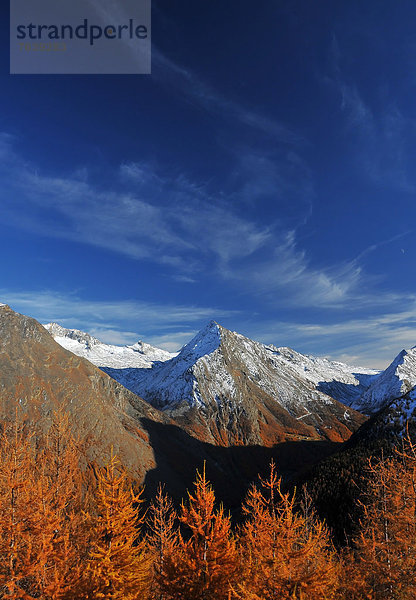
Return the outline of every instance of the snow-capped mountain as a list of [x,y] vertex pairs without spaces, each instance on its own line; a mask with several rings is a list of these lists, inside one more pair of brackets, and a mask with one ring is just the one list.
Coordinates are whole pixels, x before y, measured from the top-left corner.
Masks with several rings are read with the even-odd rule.
[[374,378],[370,385],[360,398],[353,402],[353,407],[368,414],[373,414],[379,410],[383,409],[388,403],[403,396],[412,390],[416,385],[416,346],[408,350],[402,350],[388,367],[378,377]]
[[[181,376],[201,358],[214,352],[220,344],[220,331],[224,329],[213,321],[203,330],[181,350],[180,355],[163,351],[143,342],[123,347],[104,344],[88,334],[74,329],[66,329],[54,323],[45,325],[57,342],[67,349],[89,360],[94,364],[102,368],[126,387],[140,394],[147,376],[140,370],[152,367],[155,362],[166,362],[178,356],[178,359],[161,370],[153,369],[150,377],[158,391],[167,400],[161,405],[174,405],[186,398],[191,406],[199,403],[198,388],[186,384],[187,378]],[[352,366],[323,358],[300,354],[291,348],[260,344],[234,332],[235,337],[246,340],[245,346],[252,344],[256,349],[252,355],[252,363],[258,360],[257,352],[273,356],[274,361],[282,367],[286,366],[317,389],[348,406],[352,405],[364,393],[380,371]],[[219,387],[227,388],[227,375],[223,378],[218,374],[217,378]]]
[[127,369],[131,368],[138,369],[150,368],[156,362],[162,362],[170,359],[177,355],[149,345],[141,341],[129,346],[121,346],[105,344],[89,334],[76,329],[67,329],[62,327],[56,323],[49,323],[44,326],[59,344],[66,349],[81,357],[85,358],[98,367],[103,367],[117,369]]
[[[54,412],[65,418],[76,440],[82,463],[91,462],[94,466],[107,462],[111,452],[115,452],[132,476],[145,485],[146,491],[152,496],[161,480],[166,483],[166,489],[179,501],[194,479],[196,470],[206,463],[210,479],[220,491],[220,499],[232,507],[238,506],[249,485],[273,458],[279,465],[279,472],[285,477],[293,477],[301,470],[327,455],[335,447],[331,444],[308,444],[304,438],[319,439],[317,433],[292,417],[274,400],[246,381],[247,393],[237,414],[219,410],[190,407],[182,419],[170,419],[168,411],[160,411],[128,390],[88,361],[61,347],[38,321],[15,312],[7,306],[0,306],[0,412],[3,421],[14,421],[17,411],[26,424],[46,432],[51,426]],[[214,350],[218,343],[218,332],[214,330],[195,348],[188,344],[189,360]],[[85,345],[96,346],[90,337],[70,332],[79,341],[78,350]],[[274,444],[290,435],[299,440],[298,444]],[[329,418],[325,426],[345,430],[333,419]],[[352,428],[356,427],[355,412],[351,411]],[[229,368],[238,365],[226,358]],[[230,377],[239,379],[236,370]],[[150,368],[143,368],[140,372],[149,372]],[[223,429],[228,424],[231,430]]]
[[303,355],[288,347],[282,347],[266,346],[277,354],[282,362],[285,362],[297,371],[299,375],[315,385],[319,390],[336,399],[349,407],[366,391],[373,380],[379,375],[380,371],[357,366],[353,366],[337,361],[331,361],[325,358]]
[[360,421],[355,412],[345,406],[356,402],[377,375],[377,371],[350,366],[322,358],[303,355],[289,348],[261,344],[227,329],[212,321],[175,355],[159,350],[141,342],[133,346],[109,346],[80,331],[65,329],[54,323],[46,326],[57,342],[74,353],[88,359],[126,387],[175,419],[208,441],[231,443],[240,438],[246,443],[274,443],[279,439],[295,437],[341,439],[347,438]]
[[[159,365],[147,373],[132,373],[128,387],[141,394],[152,398],[162,408],[178,406],[185,398],[190,406],[205,404],[204,397],[208,396],[212,400],[225,396],[234,399],[236,392],[235,382],[225,367],[228,358],[238,357],[245,366],[247,375],[268,393],[280,395],[283,406],[288,407],[293,399],[293,393],[289,389],[293,379],[303,380],[308,390],[315,389],[346,404],[359,397],[368,386],[370,381],[379,372],[354,367],[320,358],[303,355],[289,348],[278,348],[272,345],[267,346],[226,329],[212,321],[209,325],[197,334],[181,351],[176,358],[163,365]],[[209,390],[204,388],[202,381],[209,373],[212,380]],[[284,383],[286,372],[290,374],[286,387]],[[188,377],[191,370],[195,380]],[[224,349],[228,354],[224,355]]]
[[[205,431],[205,439],[223,443],[234,442],[238,439],[246,443],[274,443],[279,440],[299,437],[316,439],[323,438],[337,440],[346,439],[362,420],[361,416],[321,390],[320,386],[334,386],[335,378],[338,392],[351,399],[351,388],[357,389],[356,395],[363,391],[363,385],[353,369],[342,364],[304,356],[289,349],[264,345],[224,328],[213,321],[202,330],[172,359],[155,365],[150,369],[104,370],[154,406],[167,412],[174,418],[198,431]],[[364,377],[372,377],[375,371],[365,371]],[[342,385],[349,391],[344,393]]]

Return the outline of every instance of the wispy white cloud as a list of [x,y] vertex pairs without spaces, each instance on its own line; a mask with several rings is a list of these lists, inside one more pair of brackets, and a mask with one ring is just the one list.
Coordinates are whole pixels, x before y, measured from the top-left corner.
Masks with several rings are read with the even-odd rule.
[[251,291],[264,296],[276,306],[308,306],[341,308],[354,296],[356,300],[363,273],[358,263],[354,261],[337,264],[329,268],[317,268],[312,266],[304,250],[298,248],[296,230],[287,232],[282,232],[280,236],[275,235],[267,255],[262,254],[259,258],[254,258],[249,265],[243,265],[235,261],[230,261],[222,266],[221,274],[226,279],[237,281],[249,287]]
[[390,244],[411,234],[413,230],[408,230],[410,231],[405,231],[389,238],[378,242],[369,246],[359,253],[355,260],[357,263],[365,257],[370,254],[376,251],[382,247]]
[[244,106],[237,102],[226,97],[191,70],[176,63],[154,47],[152,53],[152,77],[163,85],[168,86],[170,94],[174,90],[189,100],[194,102],[209,112],[223,117],[228,120],[236,121],[264,135],[282,143],[298,146],[307,144],[305,138],[282,123]]
[[408,193],[414,193],[416,189],[416,183],[413,173],[413,164],[408,160],[409,154],[409,134],[413,136],[415,131],[416,123],[413,117],[406,116],[397,106],[394,98],[380,98],[379,107],[372,106],[369,100],[364,97],[363,93],[355,82],[348,79],[341,66],[342,62],[342,54],[341,49],[335,36],[330,50],[331,74],[323,79],[335,90],[339,97],[339,107],[344,119],[345,130],[348,135],[356,137],[357,141],[355,153],[355,160],[358,168],[372,183],[381,186],[385,186]]
[[23,227],[42,234],[102,247],[138,259],[145,259],[182,268],[185,272],[194,269],[201,259],[209,253],[218,258],[239,254],[247,256],[256,250],[268,237],[267,230],[237,215],[226,204],[207,194],[202,188],[190,183],[183,177],[161,177],[151,165],[139,164],[126,164],[121,166],[120,175],[129,181],[130,190],[126,191],[102,190],[97,186],[74,175],[55,177],[39,173],[34,166],[26,163],[9,146],[7,155],[5,146],[5,160],[1,169],[3,188],[1,193],[3,208],[0,218],[19,227]]
[[9,145],[1,171],[3,182],[2,196],[3,208],[0,219],[42,234],[106,248],[136,259],[145,259],[174,266],[191,279],[191,271],[201,270],[201,263],[225,264],[236,258],[245,259],[272,241],[272,229],[240,215],[233,208],[233,198],[216,196],[190,181],[182,175],[177,177],[161,176],[153,165],[136,163],[122,164],[119,176],[129,185],[128,191],[102,190],[97,186],[76,175],[61,177],[45,175],[19,157]]
[[173,275],[172,278],[176,281],[183,283],[187,283],[192,284],[197,283],[197,279],[189,276],[188,275],[178,274],[177,275]]
[[[120,301],[108,301],[86,300],[75,294],[65,295],[55,291],[29,291],[17,292],[0,288],[0,300],[15,310],[33,317],[43,323],[56,322],[66,327],[81,329],[108,343],[121,344],[130,344],[140,339],[171,351],[176,351],[182,344],[190,339],[197,329],[205,325],[211,319],[223,319],[235,316],[239,312],[219,308],[182,305],[162,304],[130,300]],[[125,324],[137,326],[137,331],[133,332],[125,329]]]
[[[372,293],[372,278],[363,274],[361,260],[371,247],[355,259],[323,266],[313,264],[299,242],[299,230],[312,210],[305,200],[311,196],[302,189],[292,192],[299,202],[291,218],[294,227],[288,228],[288,223],[277,220],[266,225],[255,217],[256,205],[242,212],[238,188],[243,199],[257,194],[259,206],[262,193],[270,200],[275,189],[279,194],[280,172],[269,158],[242,156],[241,168],[260,161],[264,176],[262,186],[255,181],[255,167],[230,194],[209,192],[206,186],[194,183],[182,174],[174,176],[163,174],[153,165],[142,163],[125,163],[114,175],[114,190],[105,190],[89,181],[88,172],[60,177],[44,174],[22,159],[13,149],[10,138],[3,136],[0,140],[0,150],[4,156],[0,169],[2,179],[0,219],[17,227],[23,227],[35,233],[100,247],[139,260],[144,260],[167,265],[174,280],[192,284],[200,275],[220,278],[230,286],[267,300],[269,304],[292,307],[305,306],[339,309],[353,305],[357,308],[372,304],[389,304],[391,295]],[[291,176],[282,176],[287,188],[298,172],[295,165]],[[304,167],[301,163],[299,173],[304,174]]]
[[266,343],[272,343],[278,346],[291,346],[301,352],[316,355],[323,355],[331,359],[378,369],[385,368],[403,348],[410,348],[416,345],[416,296],[409,296],[406,300],[397,298],[397,306],[402,305],[396,312],[387,312],[365,318],[347,319],[335,322],[291,322],[267,321],[247,328],[249,335]]

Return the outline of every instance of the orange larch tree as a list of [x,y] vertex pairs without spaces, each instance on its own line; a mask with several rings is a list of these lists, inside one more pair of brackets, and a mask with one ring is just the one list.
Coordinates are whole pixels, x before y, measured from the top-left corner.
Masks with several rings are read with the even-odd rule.
[[107,466],[98,471],[98,482],[95,496],[97,516],[91,521],[93,540],[88,563],[91,593],[87,596],[93,600],[103,599],[110,600],[143,600],[148,597],[150,584],[150,561],[145,542],[139,531],[144,519],[143,515],[139,516],[139,506],[142,502],[142,490],[135,494],[125,471],[120,465],[116,457],[112,456]]
[[0,441],[0,595],[15,600],[32,600],[33,582],[38,563],[38,547],[32,532],[35,518],[32,501],[34,481],[33,476],[36,466],[31,445],[31,435],[26,431],[23,423],[17,419],[13,424],[5,424]]
[[[80,506],[81,498],[80,485],[80,472],[77,458],[68,429],[65,433],[59,420],[52,425],[50,434],[46,436],[29,428],[17,417],[15,423],[4,429],[0,444],[0,585],[6,597],[18,599],[41,598],[45,600],[61,600],[73,598],[78,591],[81,569],[81,555],[79,551],[80,535]],[[54,443],[58,429],[61,442],[61,448],[59,457]]]
[[86,529],[83,515],[85,510],[85,484],[79,463],[79,452],[70,430],[68,416],[61,412],[54,415],[52,424],[37,454],[37,475],[39,492],[37,496],[37,512],[39,516],[39,541],[42,546],[41,554],[45,556],[45,562],[37,572],[37,580],[43,596],[51,600],[72,600],[75,593],[81,600],[82,594],[83,568],[89,543],[89,533]]
[[242,582],[234,588],[234,597],[243,600],[328,600],[336,596],[338,572],[334,551],[330,548],[328,532],[322,523],[313,515],[308,518],[295,510],[295,496],[281,491],[281,483],[272,461],[270,475],[267,480],[261,479],[261,488],[254,486],[250,489],[243,509],[246,519],[240,534],[240,553],[243,566],[243,575]]
[[173,506],[172,500],[165,494],[161,485],[159,485],[156,496],[151,504],[148,524],[150,531],[148,538],[148,542],[152,555],[153,576],[152,581],[152,592],[151,596],[153,600],[163,600],[170,595],[169,589],[170,581],[176,578],[176,559],[179,558],[178,545],[178,530],[175,524],[177,516]]
[[369,463],[370,479],[369,489],[364,507],[364,514],[359,532],[355,540],[357,562],[355,570],[362,583],[351,596],[355,598],[373,598],[377,600],[410,600],[416,598],[416,489],[416,457],[414,444],[408,442],[406,452],[401,452],[393,459],[384,459],[375,464]]
[[166,562],[166,571],[170,576],[165,588],[164,598],[179,600],[228,600],[230,593],[230,585],[234,583],[238,567],[238,557],[235,543],[231,530],[230,518],[224,512],[222,506],[215,510],[215,495],[213,489],[207,480],[204,467],[202,474],[197,473],[194,493],[188,493],[188,504],[182,503],[179,519],[183,528],[183,532],[178,534],[175,550]]

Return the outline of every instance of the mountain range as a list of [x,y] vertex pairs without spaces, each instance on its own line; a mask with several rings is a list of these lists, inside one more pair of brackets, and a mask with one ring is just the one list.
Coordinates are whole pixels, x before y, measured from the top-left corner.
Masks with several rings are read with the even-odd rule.
[[7,306],[0,304],[0,411],[2,419],[12,419],[17,407],[28,421],[35,421],[46,429],[55,410],[63,410],[69,415],[74,432],[86,461],[104,463],[113,447],[135,477],[153,490],[160,479],[167,482],[173,494],[181,494],[194,475],[194,469],[206,461],[213,480],[221,481],[224,494],[240,498],[242,490],[271,457],[277,458],[282,474],[292,477],[336,450],[340,443],[376,427],[379,436],[381,422],[390,422],[393,413],[403,426],[413,415],[416,397],[416,348],[401,352],[386,370],[381,372],[301,354],[289,348],[261,344],[211,321],[175,355],[141,341],[125,347],[105,344],[89,334],[75,329],[66,329],[55,323],[42,326],[35,320],[15,312]]
[[[115,346],[105,344],[86,333],[73,329],[66,329],[55,323],[46,324],[46,328],[60,345],[95,364],[133,392],[142,396],[152,404],[170,413],[181,412],[184,401],[191,407],[205,405],[214,399],[233,398],[236,394],[235,383],[226,371],[231,358],[243,367],[247,376],[265,391],[269,391],[289,408],[291,396],[296,397],[295,410],[299,407],[302,396],[294,387],[294,380],[364,414],[371,415],[386,407],[392,401],[406,395],[413,396],[416,383],[416,347],[401,351],[384,371],[364,368],[322,358],[302,354],[290,348],[261,344],[228,329],[212,321],[177,353],[170,353],[140,341],[131,346]],[[216,376],[205,389],[203,379],[214,372]],[[290,389],[284,389],[287,378]]]
[[[267,446],[290,439],[324,439],[337,442],[345,440],[364,420],[362,415],[347,406],[364,392],[377,371],[356,368],[322,359],[302,355],[290,349],[263,345],[211,321],[175,356],[146,345],[145,354],[135,359],[135,347],[143,348],[143,342],[124,348],[104,345],[76,330],[64,330],[55,324],[45,325],[55,340],[74,352],[86,357],[123,385],[172,418],[191,434],[210,443],[225,445],[256,444]],[[123,367],[113,366],[121,355],[128,359]]]

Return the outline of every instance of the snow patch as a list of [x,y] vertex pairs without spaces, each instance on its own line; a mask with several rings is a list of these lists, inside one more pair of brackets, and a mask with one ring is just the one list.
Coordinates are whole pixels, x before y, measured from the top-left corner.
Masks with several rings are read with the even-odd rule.
[[354,403],[353,407],[370,414],[375,412],[386,406],[389,402],[406,394],[416,386],[416,346],[408,350],[402,350],[393,361],[372,383],[364,394]]
[[51,323],[44,326],[60,345],[78,356],[85,358],[100,368],[119,369],[138,369],[149,368],[156,362],[162,362],[170,359],[176,355],[154,347],[149,344],[140,341],[130,346],[121,346],[105,344],[96,338],[87,333],[74,329],[67,329],[55,323]]

